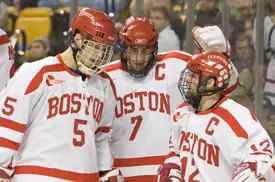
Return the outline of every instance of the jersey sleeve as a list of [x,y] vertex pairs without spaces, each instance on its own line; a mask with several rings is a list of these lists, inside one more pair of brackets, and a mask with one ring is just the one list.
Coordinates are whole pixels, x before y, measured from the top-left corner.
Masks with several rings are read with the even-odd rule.
[[180,125],[176,122],[173,121],[172,123],[170,139],[169,140],[169,151],[168,155],[167,155],[164,163],[174,163],[180,166],[180,156],[179,149],[180,145],[181,131]]
[[180,78],[181,72],[185,69],[189,59],[191,55],[185,52],[178,51],[175,51],[167,53],[164,59],[166,59],[167,70],[168,74],[167,73],[168,79],[168,92],[170,96],[170,104],[171,112],[174,112],[175,110],[183,101],[182,97],[178,88],[178,83]]
[[112,169],[112,155],[110,149],[109,143],[110,137],[111,128],[114,118],[114,112],[116,104],[116,92],[114,84],[110,78],[108,76],[108,83],[105,89],[104,90],[104,95],[105,99],[104,100],[104,106],[103,106],[101,118],[98,124],[98,126],[95,132],[96,136],[95,135],[97,148],[98,163],[98,167],[99,171],[107,171]]
[[4,86],[13,75],[14,73],[14,65],[13,52],[14,54],[13,48],[10,42],[9,38],[5,32],[0,29],[0,91],[2,90]]
[[20,69],[15,75],[9,82],[3,90],[0,95],[0,175],[1,173],[1,169],[10,175],[16,161],[16,154],[20,146],[21,141],[29,121],[29,116],[33,108],[37,101],[40,97],[42,91],[39,88],[35,90],[32,89],[33,92],[30,92],[31,84],[33,78],[32,69],[25,65],[23,65]]
[[262,126],[255,116],[247,109],[240,105],[234,104],[232,106],[228,105],[224,107],[220,107],[214,111],[217,115],[220,122],[220,127],[216,130],[215,139],[217,142],[220,149],[228,164],[232,166],[236,166],[244,162],[257,162],[255,161],[267,162],[271,159],[274,154],[274,147],[272,142],[269,136],[266,131]]

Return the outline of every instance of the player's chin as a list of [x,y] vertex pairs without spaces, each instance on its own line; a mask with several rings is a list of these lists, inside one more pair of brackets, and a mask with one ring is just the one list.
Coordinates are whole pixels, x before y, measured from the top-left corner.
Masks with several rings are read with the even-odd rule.
[[144,69],[146,67],[143,65],[134,65],[133,68],[138,71],[140,71]]

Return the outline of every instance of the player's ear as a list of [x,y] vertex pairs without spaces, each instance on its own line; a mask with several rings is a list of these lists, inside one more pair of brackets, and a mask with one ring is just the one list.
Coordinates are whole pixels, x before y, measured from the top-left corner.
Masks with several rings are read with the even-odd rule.
[[77,33],[76,33],[73,38],[74,38],[74,39],[77,44],[78,46],[79,44],[79,48],[82,43],[82,41],[81,36],[82,38],[81,34]]
[[215,88],[215,79],[209,79],[207,82],[206,89],[209,90]]

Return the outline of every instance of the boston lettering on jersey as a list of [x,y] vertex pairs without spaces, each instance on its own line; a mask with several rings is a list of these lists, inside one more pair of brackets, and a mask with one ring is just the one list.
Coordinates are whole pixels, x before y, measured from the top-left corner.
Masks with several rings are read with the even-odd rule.
[[[78,113],[82,107],[81,108],[81,104],[85,103],[86,107],[85,108],[85,114],[90,116],[90,112],[92,113],[94,119],[99,123],[99,121],[100,121],[104,103],[97,98],[92,96],[88,98],[81,93],[74,93],[72,94],[64,94],[60,97],[55,96],[49,99],[48,100],[48,104],[49,112],[47,118],[48,119],[57,116],[58,114],[61,115]],[[90,110],[89,112],[89,107],[92,103],[92,105],[91,112]]]
[[123,98],[118,96],[117,101],[117,105],[115,109],[115,112],[116,118],[120,118],[123,115],[129,114],[135,112],[144,111],[148,109],[151,111],[156,112],[166,113],[166,114],[170,115],[170,96],[166,94],[162,93],[152,92],[154,91],[147,92],[149,91],[145,91],[141,92],[137,92],[126,94]]
[[219,147],[215,145],[207,143],[207,141],[202,138],[200,138],[195,134],[188,132],[186,132],[182,131],[181,136],[180,146],[182,146],[181,149],[181,150],[185,152],[189,152],[193,155],[195,155],[199,157],[201,159],[207,162],[208,164],[213,165],[217,167],[219,167]]

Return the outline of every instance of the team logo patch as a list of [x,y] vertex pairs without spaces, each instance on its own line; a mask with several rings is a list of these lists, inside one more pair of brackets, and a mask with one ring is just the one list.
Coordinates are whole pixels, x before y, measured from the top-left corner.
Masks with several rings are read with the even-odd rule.
[[180,112],[176,112],[173,116],[173,121],[176,122],[181,119],[183,119],[184,115],[187,115],[187,113],[185,113],[181,114]]
[[136,45],[137,44],[141,44],[145,43],[147,39],[145,38],[139,38],[135,40]]
[[48,77],[46,79],[46,83],[48,86],[52,86],[56,84],[61,84],[65,82],[64,80],[54,79],[56,78],[52,75],[48,75]]
[[93,15],[88,12],[82,11],[81,11],[79,15],[80,16],[85,16],[89,18],[89,20],[90,18],[93,23],[95,19]]

